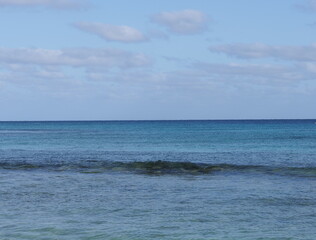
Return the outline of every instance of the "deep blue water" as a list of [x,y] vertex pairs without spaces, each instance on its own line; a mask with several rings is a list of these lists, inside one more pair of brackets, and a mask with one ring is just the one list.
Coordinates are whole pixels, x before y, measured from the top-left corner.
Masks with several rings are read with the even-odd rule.
[[236,120],[234,121],[104,121],[80,122],[0,122],[0,239],[8,240],[15,239],[134,239],[184,239],[316,239],[316,120]]

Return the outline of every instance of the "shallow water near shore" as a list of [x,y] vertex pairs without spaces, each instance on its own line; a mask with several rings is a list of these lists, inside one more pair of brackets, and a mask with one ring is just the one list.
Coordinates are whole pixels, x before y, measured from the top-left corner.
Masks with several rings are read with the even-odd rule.
[[315,120],[257,120],[255,121],[162,121],[64,122],[0,122],[0,239],[175,239],[316,239],[316,127]]

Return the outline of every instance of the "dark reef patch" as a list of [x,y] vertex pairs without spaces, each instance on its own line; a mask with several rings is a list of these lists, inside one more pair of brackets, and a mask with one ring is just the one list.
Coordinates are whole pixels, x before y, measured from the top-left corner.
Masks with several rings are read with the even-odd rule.
[[127,172],[141,174],[157,175],[172,174],[176,175],[189,174],[199,175],[206,174],[210,174],[218,172],[225,173],[235,173],[242,174],[246,173],[251,174],[269,174],[289,176],[306,177],[316,177],[316,167],[292,167],[249,165],[219,164],[196,163],[190,162],[164,161],[161,160],[155,161],[113,162],[109,161],[97,161],[87,160],[89,161],[71,162],[58,162],[42,163],[18,162],[10,161],[0,162],[0,170],[9,170],[32,171],[36,170],[49,171],[71,171],[85,173],[123,172]]

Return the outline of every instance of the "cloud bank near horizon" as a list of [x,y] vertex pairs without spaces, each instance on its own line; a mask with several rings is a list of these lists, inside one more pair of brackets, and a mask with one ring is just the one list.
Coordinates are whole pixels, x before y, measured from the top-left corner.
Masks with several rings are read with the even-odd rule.
[[127,51],[115,49],[79,48],[65,49],[59,50],[24,48],[0,48],[0,64],[23,64],[27,65],[34,64],[38,65],[59,66],[84,67],[98,66],[107,67],[130,68],[148,66],[151,62],[150,58],[143,54],[139,53],[134,53]]
[[298,46],[282,45],[276,46],[259,43],[248,44],[234,43],[236,44],[231,44],[217,45],[209,47],[209,50],[212,52],[222,53],[233,57],[249,59],[272,58],[293,61],[316,61],[316,44],[307,45],[303,46]]

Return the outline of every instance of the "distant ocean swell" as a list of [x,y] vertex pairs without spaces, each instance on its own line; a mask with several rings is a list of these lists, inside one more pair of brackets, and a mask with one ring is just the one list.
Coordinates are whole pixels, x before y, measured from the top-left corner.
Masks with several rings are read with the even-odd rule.
[[41,163],[15,162],[0,162],[0,169],[7,170],[15,170],[30,171],[34,170],[55,171],[72,171],[84,173],[94,173],[117,172],[126,172],[140,174],[149,174],[157,175],[172,174],[177,175],[192,174],[197,175],[219,173],[217,172],[226,173],[234,173],[267,174],[271,174],[287,176],[308,177],[316,178],[316,167],[282,167],[255,165],[214,164],[196,163],[188,162],[156,161],[147,161],[121,162],[99,161],[89,160],[85,162],[75,163],[51,163],[47,164]]

